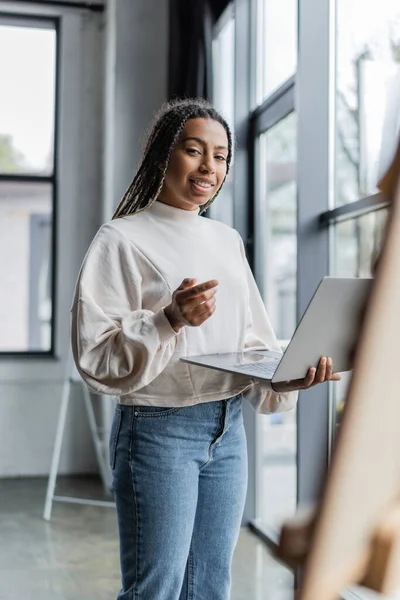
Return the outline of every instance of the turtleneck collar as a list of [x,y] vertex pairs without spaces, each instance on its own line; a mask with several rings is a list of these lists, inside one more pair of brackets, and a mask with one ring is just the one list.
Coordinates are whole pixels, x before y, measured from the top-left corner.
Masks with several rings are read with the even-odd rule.
[[194,223],[198,221],[199,217],[199,213],[198,210],[186,210],[157,201],[155,201],[147,210],[156,216],[156,217],[163,218],[173,221],[178,222]]

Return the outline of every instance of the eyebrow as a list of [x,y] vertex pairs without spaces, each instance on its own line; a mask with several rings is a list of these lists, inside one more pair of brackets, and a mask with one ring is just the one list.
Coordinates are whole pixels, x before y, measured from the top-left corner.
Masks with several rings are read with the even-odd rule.
[[[205,141],[200,138],[194,136],[190,136],[183,139],[181,143],[183,143],[190,140],[193,140],[197,142],[201,145],[205,146],[207,145]],[[220,145],[219,146],[215,146],[215,149],[220,150],[227,150],[228,152],[228,148],[226,146]]]

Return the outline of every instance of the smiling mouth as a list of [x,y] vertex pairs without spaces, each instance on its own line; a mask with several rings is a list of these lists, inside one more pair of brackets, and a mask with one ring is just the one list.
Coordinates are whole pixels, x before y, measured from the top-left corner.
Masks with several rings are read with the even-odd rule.
[[190,179],[191,182],[200,187],[204,189],[209,189],[214,186],[214,183],[212,181],[199,179]]

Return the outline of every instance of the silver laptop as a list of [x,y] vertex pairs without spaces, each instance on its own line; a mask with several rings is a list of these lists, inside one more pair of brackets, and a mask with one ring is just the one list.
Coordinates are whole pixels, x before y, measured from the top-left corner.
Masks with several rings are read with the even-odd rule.
[[366,303],[371,287],[372,279],[324,277],[318,286],[284,353],[266,350],[255,350],[236,353],[218,354],[184,357],[181,361],[218,370],[245,375],[262,380],[277,382],[304,378],[311,366],[316,367],[321,356],[331,356],[333,363],[333,370],[338,373],[351,370],[354,347],[357,341]]

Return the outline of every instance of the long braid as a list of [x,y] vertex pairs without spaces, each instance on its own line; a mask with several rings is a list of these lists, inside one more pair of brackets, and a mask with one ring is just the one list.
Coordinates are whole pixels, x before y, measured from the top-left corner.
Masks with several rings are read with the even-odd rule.
[[[140,166],[132,182],[126,191],[114,214],[113,219],[145,210],[157,199],[162,189],[172,152],[188,120],[194,118],[207,118],[218,121],[223,125],[228,138],[227,175],[229,171],[232,155],[232,137],[229,127],[226,122],[210,103],[202,99],[184,99],[173,101],[164,105],[158,114],[147,141]],[[208,201],[205,205],[201,206],[200,214],[206,210],[216,198],[227,176],[218,190]]]

